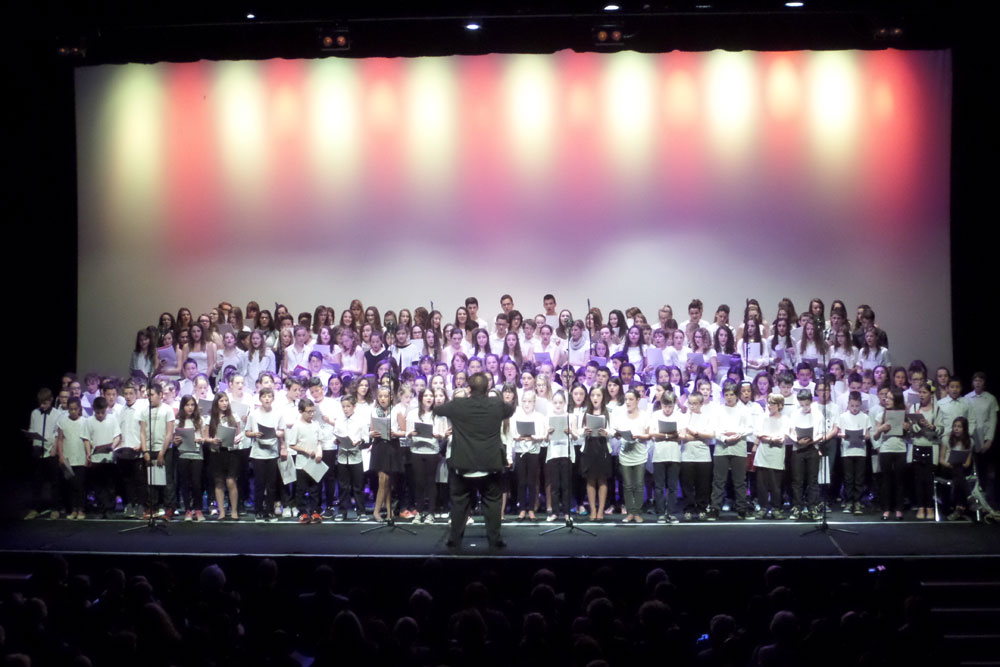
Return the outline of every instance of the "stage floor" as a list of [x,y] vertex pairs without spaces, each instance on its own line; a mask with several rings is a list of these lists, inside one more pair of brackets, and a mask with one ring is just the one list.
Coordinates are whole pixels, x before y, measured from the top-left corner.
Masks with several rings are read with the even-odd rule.
[[1000,556],[1000,528],[968,523],[884,522],[875,517],[833,517],[830,526],[857,532],[801,535],[819,524],[811,522],[762,521],[665,524],[623,524],[618,521],[599,524],[582,522],[578,525],[596,533],[596,537],[565,529],[543,537],[539,533],[560,523],[505,521],[501,530],[508,547],[500,550],[489,550],[481,517],[467,527],[461,548],[449,549],[446,545],[448,529],[443,521],[433,525],[398,524],[413,531],[415,535],[387,528],[363,535],[362,532],[379,524],[354,522],[301,525],[293,521],[270,523],[208,521],[201,523],[171,522],[167,527],[169,534],[141,529],[122,534],[120,530],[145,525],[133,520],[56,520],[11,521],[0,524],[0,553],[135,554],[288,556],[425,558],[431,555],[443,557],[565,558],[700,559],[851,558],[940,558]]

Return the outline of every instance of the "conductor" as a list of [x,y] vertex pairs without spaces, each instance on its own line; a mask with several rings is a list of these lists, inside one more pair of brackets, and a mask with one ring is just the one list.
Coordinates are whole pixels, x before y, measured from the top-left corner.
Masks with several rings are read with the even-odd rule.
[[434,414],[450,418],[452,425],[452,449],[450,463],[451,526],[448,547],[459,546],[465,528],[473,490],[478,490],[482,496],[489,546],[494,549],[506,546],[500,536],[501,474],[505,464],[505,455],[500,435],[502,422],[513,415],[514,407],[505,403],[498,397],[487,396],[488,380],[485,373],[476,373],[468,379],[470,395],[434,408]]

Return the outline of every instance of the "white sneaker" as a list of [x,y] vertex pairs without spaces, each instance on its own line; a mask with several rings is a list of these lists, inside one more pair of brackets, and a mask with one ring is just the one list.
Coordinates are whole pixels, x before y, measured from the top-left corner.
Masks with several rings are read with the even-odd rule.
[[292,512],[291,508],[288,507],[284,507],[281,513],[281,517],[284,518],[291,518],[292,516]]
[[472,516],[470,515],[467,519],[466,525],[474,525],[474,521]]
[[423,524],[434,524],[435,522],[435,518],[433,514],[433,513],[428,512],[423,518]]
[[[299,515],[299,510],[296,506],[296,508],[291,508],[291,516],[296,519]],[[283,515],[284,517],[284,512]]]
[[412,519],[411,522],[413,524],[420,524],[422,523],[421,516],[418,512]]

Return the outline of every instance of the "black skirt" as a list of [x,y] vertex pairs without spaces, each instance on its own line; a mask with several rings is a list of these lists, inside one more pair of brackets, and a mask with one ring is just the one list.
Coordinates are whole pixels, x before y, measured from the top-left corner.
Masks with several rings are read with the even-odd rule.
[[217,449],[206,452],[208,459],[208,466],[212,477],[217,480],[229,478],[234,479],[238,478],[242,461],[238,451],[224,448]]
[[587,437],[580,457],[580,473],[586,479],[599,479],[611,477],[611,456],[608,450],[607,437]]
[[380,473],[394,474],[403,472],[404,468],[403,452],[398,439],[384,440],[380,438],[373,439],[370,468],[373,472]]

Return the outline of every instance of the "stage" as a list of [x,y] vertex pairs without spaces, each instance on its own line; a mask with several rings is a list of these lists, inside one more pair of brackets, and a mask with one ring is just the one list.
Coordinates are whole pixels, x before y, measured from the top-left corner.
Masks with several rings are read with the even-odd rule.
[[814,522],[721,520],[713,523],[623,524],[619,520],[598,524],[580,521],[579,526],[595,532],[596,538],[578,531],[563,530],[544,536],[538,534],[561,523],[504,521],[502,532],[507,548],[489,550],[481,517],[467,527],[462,547],[450,550],[446,545],[448,529],[443,521],[433,525],[398,524],[413,531],[415,535],[388,528],[361,534],[379,524],[354,522],[301,525],[293,520],[271,523],[206,521],[202,523],[170,522],[166,534],[142,528],[124,534],[119,531],[144,524],[133,520],[56,520],[10,521],[0,525],[0,553],[26,555],[36,553],[201,556],[299,556],[333,558],[467,558],[570,559],[579,558],[673,560],[740,559],[841,559],[988,558],[1000,555],[1000,529],[972,523],[884,522],[873,517],[833,517],[830,526],[857,532],[802,535],[820,524]]

